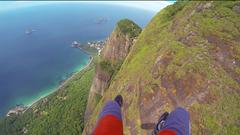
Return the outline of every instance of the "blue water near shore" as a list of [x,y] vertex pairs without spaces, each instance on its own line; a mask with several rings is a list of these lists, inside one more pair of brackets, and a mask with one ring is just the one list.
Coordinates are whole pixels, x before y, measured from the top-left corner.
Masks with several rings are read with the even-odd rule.
[[[79,3],[79,4],[65,4],[57,4],[37,6],[12,10],[5,12],[0,12],[0,116],[3,116],[11,108],[18,104],[23,104],[28,105],[40,98],[47,95],[55,90],[59,86],[61,81],[67,78],[71,74],[83,68],[89,61],[90,56],[79,49],[69,47],[74,40],[82,42],[104,39],[111,33],[117,21],[123,18],[128,18],[133,20],[141,26],[145,26],[150,20],[154,13],[138,9],[116,6],[96,4]],[[30,35],[26,35],[25,31],[30,28],[37,30]],[[107,22],[101,23],[99,24],[95,22],[102,18],[107,18]]]

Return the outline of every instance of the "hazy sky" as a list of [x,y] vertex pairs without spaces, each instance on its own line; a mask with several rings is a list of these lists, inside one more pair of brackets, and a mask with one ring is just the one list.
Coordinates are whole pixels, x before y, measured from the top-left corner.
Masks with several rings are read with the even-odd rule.
[[[113,5],[121,5],[131,7],[140,8],[142,9],[151,11],[156,12],[160,10],[168,5],[172,4],[174,2],[170,1],[171,2],[167,1],[86,1],[84,2],[87,3],[101,3]],[[19,8],[23,8],[35,6],[42,5],[51,4],[62,3],[66,2],[69,3],[80,3],[85,1],[71,1],[70,2],[66,1],[29,1],[0,1],[0,11],[6,11],[15,9]]]

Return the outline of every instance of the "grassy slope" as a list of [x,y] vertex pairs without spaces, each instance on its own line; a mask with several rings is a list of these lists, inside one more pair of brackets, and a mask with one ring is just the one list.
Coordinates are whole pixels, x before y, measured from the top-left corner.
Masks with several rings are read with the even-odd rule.
[[1,121],[0,122],[0,133],[5,135],[9,135],[22,134],[22,130],[24,126],[28,130],[27,134],[40,135],[47,134],[56,135],[77,134],[81,134],[84,126],[84,114],[86,106],[89,91],[94,73],[94,68],[95,64],[92,63],[89,67],[82,71],[78,73],[62,87],[62,88],[50,95],[38,102],[30,109],[22,115],[17,117],[8,117]]
[[[190,111],[192,131],[193,134],[238,134],[240,131],[239,125],[240,111],[240,97],[239,95],[240,85],[237,80],[240,75],[239,69],[240,57],[240,45],[239,41],[240,35],[240,18],[238,14],[232,10],[233,6],[240,4],[239,2],[177,2],[177,3],[164,9],[156,15],[145,29],[144,29],[120,70],[112,82],[109,88],[95,110],[85,129],[85,133],[91,131],[96,123],[97,117],[104,102],[109,99],[113,99],[116,94],[120,93],[125,97],[123,110],[124,118],[124,130],[125,134],[144,134],[147,132],[139,128],[145,116],[151,118],[156,116],[149,116],[150,113],[156,114],[160,112],[173,110],[176,103],[186,107]],[[144,100],[149,101],[150,105],[154,104],[156,100],[160,101],[154,106],[158,106],[160,110],[154,109],[147,110],[144,104],[148,104]],[[156,77],[153,73],[158,58],[162,60],[158,66],[157,64]],[[148,96],[152,96],[154,100],[148,99]],[[153,97],[160,92],[159,97]],[[175,100],[168,98],[173,96]],[[157,90],[152,87],[157,86]]]

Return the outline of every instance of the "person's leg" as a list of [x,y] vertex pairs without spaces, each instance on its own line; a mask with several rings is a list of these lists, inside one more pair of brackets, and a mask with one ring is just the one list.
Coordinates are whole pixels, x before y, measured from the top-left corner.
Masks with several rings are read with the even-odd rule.
[[98,122],[96,127],[92,134],[95,135],[123,135],[123,128],[121,112],[122,97],[117,96],[114,101],[110,101],[106,102],[99,116]]
[[116,117],[120,120],[122,120],[121,112],[121,108],[120,107],[116,101],[109,101],[107,102],[106,102],[99,116],[99,119],[101,119],[105,116],[110,115],[112,115]]
[[158,135],[162,135],[164,132],[168,131],[170,134],[170,130],[172,132],[175,132],[176,135],[189,135],[190,133],[190,129],[189,124],[190,122],[189,117],[189,113],[184,109],[179,107],[177,108],[168,115],[165,121],[163,126]]

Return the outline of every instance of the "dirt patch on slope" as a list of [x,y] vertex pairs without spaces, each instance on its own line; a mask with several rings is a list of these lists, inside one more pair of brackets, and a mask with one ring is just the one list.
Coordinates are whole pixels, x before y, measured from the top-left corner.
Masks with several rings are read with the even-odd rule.
[[238,62],[239,64],[239,62],[236,57],[236,52],[234,49],[234,43],[232,42],[220,39],[218,36],[213,35],[210,35],[206,36],[207,41],[212,45],[213,45],[213,50],[212,48],[209,52],[210,54],[214,59],[216,63],[214,64],[218,65],[221,65],[227,73],[231,76],[239,83],[240,83],[240,78],[239,74],[235,72],[234,67],[239,67]]

